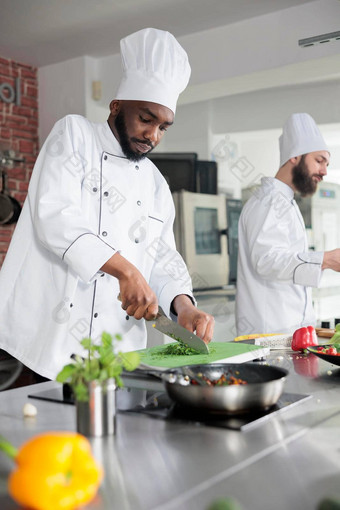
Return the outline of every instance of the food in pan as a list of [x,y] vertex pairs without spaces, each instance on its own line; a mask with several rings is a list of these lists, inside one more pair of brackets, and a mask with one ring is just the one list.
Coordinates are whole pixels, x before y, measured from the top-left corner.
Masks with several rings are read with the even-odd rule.
[[[208,384],[206,385],[213,386],[219,386],[240,385],[247,384],[247,382],[240,378],[238,378],[233,375],[228,374],[224,373],[217,379],[211,379],[205,376],[201,373],[199,373],[196,375]],[[195,380],[192,379],[191,382],[192,385],[198,385],[199,383]]]
[[334,345],[318,346],[317,348],[317,352],[323,354],[331,355],[340,356],[340,344],[332,344]]

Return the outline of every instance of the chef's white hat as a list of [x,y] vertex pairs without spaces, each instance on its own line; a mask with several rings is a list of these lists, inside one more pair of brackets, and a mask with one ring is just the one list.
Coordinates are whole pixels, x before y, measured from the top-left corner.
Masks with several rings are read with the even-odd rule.
[[308,113],[295,113],[290,116],[284,125],[282,134],[279,138],[280,154],[280,167],[284,165],[290,158],[296,157],[305,154],[318,151],[329,151],[329,150],[313,118]]
[[169,32],[151,28],[146,28],[123,38],[120,42],[123,76],[117,92],[114,98],[124,100],[136,100],[156,103],[166,106],[175,113],[178,96],[187,86],[190,76],[191,70],[186,52]]

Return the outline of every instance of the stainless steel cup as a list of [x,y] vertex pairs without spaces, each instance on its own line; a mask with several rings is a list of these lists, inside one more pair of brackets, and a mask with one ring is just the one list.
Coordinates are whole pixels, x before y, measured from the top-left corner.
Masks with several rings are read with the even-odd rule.
[[115,432],[116,398],[116,387],[114,379],[109,379],[102,382],[95,381],[91,381],[88,386],[89,390],[89,400],[86,402],[80,402],[76,401],[77,431],[86,436],[92,436],[99,437],[113,435]]

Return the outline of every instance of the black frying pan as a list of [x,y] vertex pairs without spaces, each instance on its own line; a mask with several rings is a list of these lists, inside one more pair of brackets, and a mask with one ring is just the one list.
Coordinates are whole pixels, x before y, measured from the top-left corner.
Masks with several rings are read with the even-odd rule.
[[19,202],[14,198],[9,195],[9,191],[7,185],[7,174],[3,168],[2,170],[2,189],[0,195],[0,224],[5,225],[14,223],[18,220],[21,210],[21,206]]
[[[167,393],[172,400],[186,406],[213,411],[224,412],[228,414],[235,414],[242,413],[257,409],[267,409],[276,404],[282,393],[288,371],[282,368],[265,365],[259,365],[252,363],[244,363],[242,364],[217,364],[191,365],[190,369],[197,375],[203,375],[211,380],[217,380],[223,374],[244,380],[248,384],[240,385],[217,386],[183,385],[182,375],[186,373],[186,367],[181,367],[165,371],[162,376]],[[165,374],[176,374],[174,382]]]

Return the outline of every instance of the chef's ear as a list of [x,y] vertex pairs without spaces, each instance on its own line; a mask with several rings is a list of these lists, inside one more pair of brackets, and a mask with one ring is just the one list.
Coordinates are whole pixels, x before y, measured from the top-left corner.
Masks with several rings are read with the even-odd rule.
[[115,99],[111,101],[110,106],[110,112],[112,116],[116,117],[120,110],[121,106],[121,102],[122,101]]
[[289,160],[294,166],[298,164],[301,158],[301,156],[298,156],[294,157],[289,159],[291,160]]

